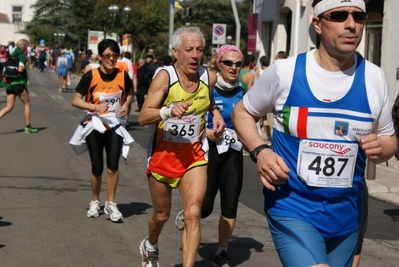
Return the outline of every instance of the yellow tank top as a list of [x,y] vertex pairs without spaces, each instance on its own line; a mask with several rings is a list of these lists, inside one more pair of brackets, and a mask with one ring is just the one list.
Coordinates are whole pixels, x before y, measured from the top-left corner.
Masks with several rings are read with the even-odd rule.
[[156,127],[155,133],[150,141],[151,146],[148,153],[150,153],[149,170],[168,177],[177,178],[182,177],[189,167],[194,165],[199,161],[206,162],[208,148],[205,133],[205,116],[210,104],[210,100],[209,79],[207,70],[201,66],[198,72],[199,78],[198,88],[194,92],[190,93],[186,92],[182,87],[180,83],[174,66],[166,66],[163,70],[167,71],[169,76],[169,88],[162,106],[168,106],[177,102],[187,102],[192,101],[193,103],[189,108],[184,116],[180,119],[173,117],[165,121],[161,121]]

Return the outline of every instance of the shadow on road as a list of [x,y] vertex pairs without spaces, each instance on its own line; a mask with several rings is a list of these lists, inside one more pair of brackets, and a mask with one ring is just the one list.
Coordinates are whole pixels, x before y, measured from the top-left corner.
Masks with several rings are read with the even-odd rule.
[[387,209],[386,211],[385,209],[383,213],[386,214],[391,217],[393,221],[399,221],[399,209]]
[[134,215],[138,215],[147,214],[146,210],[147,210],[153,207],[147,203],[139,202],[132,202],[128,204],[118,204],[118,208],[123,215],[124,218],[128,218]]
[[0,223],[0,227],[9,226],[13,224],[9,222],[7,222],[1,221],[2,219],[2,217],[0,217]]
[[[10,132],[5,132],[1,133],[1,135],[10,134],[12,134],[24,132],[24,129],[17,129],[17,130]],[[47,129],[47,127],[33,127],[36,128],[40,131],[38,132],[40,132]]]

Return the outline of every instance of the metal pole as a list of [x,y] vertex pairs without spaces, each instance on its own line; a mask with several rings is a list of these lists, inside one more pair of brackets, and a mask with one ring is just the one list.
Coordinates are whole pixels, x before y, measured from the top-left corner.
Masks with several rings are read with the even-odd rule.
[[376,176],[376,164],[372,162],[368,159],[367,160],[367,164],[366,179],[369,180],[375,180]]
[[240,37],[241,25],[239,19],[235,0],[231,0],[231,4],[233,11],[235,19],[236,25],[236,44],[235,44],[240,50]]
[[174,0],[170,0],[170,4],[169,19],[169,38],[168,53],[171,57],[172,55],[172,38],[174,30],[174,8],[175,2]]

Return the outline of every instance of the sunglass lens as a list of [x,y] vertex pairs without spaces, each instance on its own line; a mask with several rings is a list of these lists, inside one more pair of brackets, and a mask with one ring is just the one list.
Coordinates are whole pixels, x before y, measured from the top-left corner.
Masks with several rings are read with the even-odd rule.
[[353,12],[352,14],[355,21],[363,21],[367,19],[367,14],[363,12]]
[[334,11],[336,12],[331,12],[330,15],[330,19],[336,21],[345,21],[347,19],[349,14],[348,11]]
[[[331,12],[329,16],[331,20],[341,22],[345,21],[348,17],[350,13],[347,11],[334,11],[336,12]],[[354,20],[357,21],[363,21],[367,19],[367,13],[361,12],[352,12],[351,15],[352,15]]]
[[231,67],[234,63],[233,61],[228,60],[224,60],[223,63],[227,66]]
[[237,67],[241,67],[242,65],[242,61],[237,61],[239,62],[235,62],[235,66]]

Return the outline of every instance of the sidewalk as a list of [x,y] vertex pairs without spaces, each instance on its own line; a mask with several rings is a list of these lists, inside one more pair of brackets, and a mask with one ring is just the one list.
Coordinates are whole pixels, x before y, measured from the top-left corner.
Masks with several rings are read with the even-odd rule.
[[394,205],[399,206],[399,170],[396,170],[391,167],[386,166],[383,164],[377,164],[376,167],[376,180],[366,180],[368,187],[369,195],[378,199],[385,201]]

